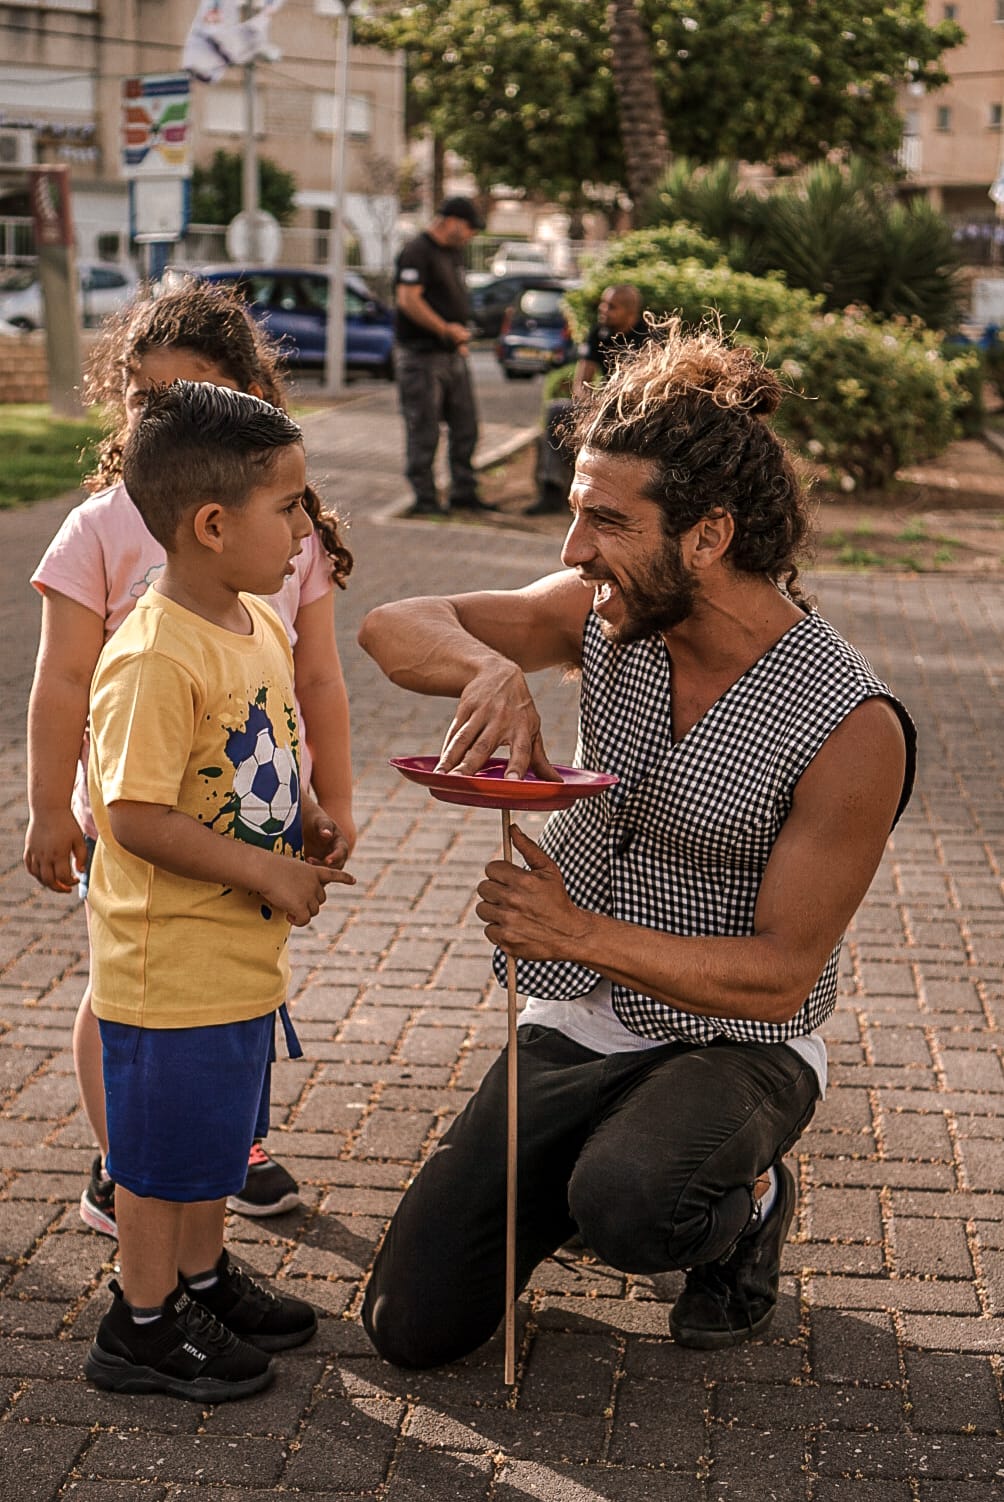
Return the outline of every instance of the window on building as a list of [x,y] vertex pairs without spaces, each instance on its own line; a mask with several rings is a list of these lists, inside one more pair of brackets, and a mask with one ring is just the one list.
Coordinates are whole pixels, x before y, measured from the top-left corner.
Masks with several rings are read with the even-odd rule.
[[[372,100],[367,96],[349,94],[346,114],[347,134],[350,139],[368,139],[372,132]],[[313,95],[313,130],[320,134],[332,135],[334,131],[337,96],[333,92],[319,91]]]
[[313,213],[315,236],[315,249],[314,253],[315,261],[319,263],[326,263],[329,257],[330,249],[330,233],[332,217],[331,209],[323,208],[316,208]]
[[116,261],[123,255],[122,236],[117,232],[106,232],[98,235],[96,243],[97,258],[104,261]]
[[[204,99],[203,126],[208,133],[243,135],[245,127],[245,97],[243,89],[218,86],[201,91]],[[261,134],[263,124],[261,95],[257,94],[255,100],[255,124],[256,134]]]
[[988,128],[994,131],[1001,131],[1004,120],[1004,106],[1000,103],[991,103],[989,107],[988,116]]
[[938,106],[936,114],[936,130],[943,132],[951,131],[952,126],[952,112],[950,107],[946,106]]
[[999,22],[1004,22],[1004,0],[996,0],[996,20]]
[[948,3],[944,5],[944,19],[950,21],[957,19],[957,5],[953,3]]

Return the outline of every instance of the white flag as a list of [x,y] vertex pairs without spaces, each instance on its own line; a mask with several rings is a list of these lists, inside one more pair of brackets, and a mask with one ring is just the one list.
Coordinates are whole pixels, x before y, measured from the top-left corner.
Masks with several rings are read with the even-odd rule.
[[228,66],[241,66],[259,57],[275,62],[282,55],[270,42],[268,32],[272,15],[282,6],[284,0],[264,0],[249,17],[242,19],[242,0],[201,0],[185,44],[182,67],[202,82],[215,83],[221,78]]

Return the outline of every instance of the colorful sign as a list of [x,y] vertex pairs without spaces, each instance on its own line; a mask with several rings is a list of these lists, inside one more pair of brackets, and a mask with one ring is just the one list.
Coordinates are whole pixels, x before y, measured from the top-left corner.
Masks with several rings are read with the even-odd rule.
[[185,72],[125,78],[123,83],[122,100],[122,144],[121,165],[122,175],[131,179],[160,176],[187,177],[191,172],[189,124],[190,110],[190,80]]

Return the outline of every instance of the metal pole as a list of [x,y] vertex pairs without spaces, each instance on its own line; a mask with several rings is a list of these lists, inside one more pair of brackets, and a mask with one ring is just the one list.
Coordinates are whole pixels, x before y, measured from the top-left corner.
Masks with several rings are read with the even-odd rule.
[[260,249],[257,217],[259,208],[259,173],[255,131],[256,122],[255,97],[255,64],[253,60],[244,66],[244,103],[245,124],[243,154],[242,205],[248,227],[248,262],[253,266],[260,258]]
[[342,0],[337,23],[337,76],[332,160],[333,196],[329,242],[329,291],[327,315],[327,338],[324,392],[331,396],[340,396],[345,388],[345,269],[344,212],[349,66],[349,53],[352,38],[351,3]]

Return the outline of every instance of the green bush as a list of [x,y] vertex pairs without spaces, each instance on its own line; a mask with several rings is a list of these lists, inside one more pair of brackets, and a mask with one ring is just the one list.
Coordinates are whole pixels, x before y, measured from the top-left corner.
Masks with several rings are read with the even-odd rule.
[[896,200],[889,178],[877,172],[873,165],[854,158],[846,164],[819,162],[798,177],[779,182],[765,198],[741,188],[735,164],[724,161],[695,169],[685,162],[675,163],[647,203],[650,224],[685,221],[718,244],[734,269],[759,275],[777,271],[788,284],[822,296],[827,310],[838,311],[850,304],[863,305],[885,317],[919,317],[932,328],[951,329],[957,325],[960,301],[959,256],[949,223],[926,199]]
[[[668,170],[643,206],[642,222],[651,227],[682,222],[694,227],[718,246],[732,260],[734,246],[739,252],[757,237],[762,205],[756,196],[740,188],[738,165],[731,160],[723,159],[705,166],[697,166],[684,158],[678,158]],[[749,269],[744,260],[738,258],[734,263],[738,269]]]
[[985,351],[976,346],[955,344],[951,339],[946,339],[943,348],[944,357],[956,364],[959,383],[964,396],[964,403],[956,413],[963,436],[976,437],[982,433],[985,419],[984,386],[990,379]]
[[844,486],[885,487],[899,468],[939,454],[956,435],[958,417],[970,400],[966,385],[974,360],[970,354],[946,360],[940,335],[906,320],[880,322],[859,312],[813,318],[808,325],[778,323],[769,338],[768,363],[788,377],[795,392],[781,407],[776,420],[778,430],[818,461],[840,473]]
[[711,266],[690,257],[673,263],[660,258],[645,263],[634,259],[633,246],[628,246],[629,261],[621,263],[618,252],[620,241],[602,263],[589,270],[580,288],[566,294],[565,299],[575,331],[581,338],[594,319],[602,291],[613,281],[629,281],[639,288],[645,310],[658,318],[678,313],[686,325],[698,326],[712,316],[720,317],[724,330],[749,337],[764,336],[782,319],[791,326],[807,324],[821,301],[798,289],[789,289],[778,276],[756,277],[732,270],[723,260]]
[[[613,282],[630,281],[640,289],[645,310],[657,318],[677,314],[690,328],[718,319],[725,334],[759,349],[772,367],[780,369],[796,392],[778,414],[778,428],[799,447],[837,472],[845,486],[886,487],[900,467],[938,454],[958,432],[960,420],[968,429],[980,419],[980,362],[972,351],[951,349],[916,317],[880,318],[866,308],[824,312],[827,298],[851,286],[832,279],[823,284],[812,267],[814,257],[833,268],[832,277],[852,271],[860,278],[869,252],[859,233],[862,221],[848,195],[865,193],[868,179],[858,170],[842,175],[836,170],[811,174],[806,198],[784,195],[784,211],[777,214],[774,234],[788,226],[790,262],[803,255],[806,278],[815,277],[816,292],[790,286],[776,270],[759,275],[733,268],[722,256],[713,260],[714,244],[685,225],[637,231],[611,244],[605,256],[587,268],[582,287],[565,295],[571,321],[580,337],[594,320],[602,290]],[[812,202],[843,252],[832,257],[824,235],[810,234],[804,206]],[[901,229],[907,245],[927,211],[897,208],[888,221]],[[561,394],[559,372],[555,373],[553,394]],[[711,184],[720,197],[727,183]],[[799,224],[807,231],[800,241],[795,232]],[[995,368],[1004,374],[1004,353]],[[941,284],[933,277],[932,298]]]
[[721,246],[713,239],[690,224],[680,222],[631,232],[611,242],[603,255],[586,264],[586,274],[590,280],[606,274],[605,286],[611,284],[611,273],[616,271],[618,278],[640,266],[662,261],[671,265],[681,260],[691,260],[710,267],[721,263],[724,258]]

